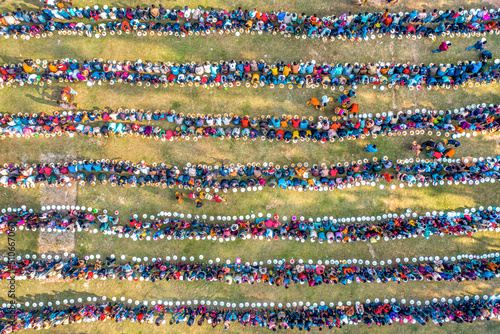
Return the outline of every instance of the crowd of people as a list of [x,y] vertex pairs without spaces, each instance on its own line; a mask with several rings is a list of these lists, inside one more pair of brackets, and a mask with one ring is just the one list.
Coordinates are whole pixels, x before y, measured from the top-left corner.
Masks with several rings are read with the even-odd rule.
[[283,11],[262,12],[255,9],[220,10],[196,8],[192,9],[187,6],[183,9],[166,9],[162,5],[149,7],[121,8],[104,6],[84,7],[52,8],[46,7],[39,11],[17,10],[0,15],[0,34],[7,36],[35,38],[50,36],[56,31],[65,34],[75,34],[92,36],[96,33],[100,35],[136,32],[140,35],[174,35],[181,38],[190,35],[202,35],[232,33],[240,34],[244,32],[254,34],[269,33],[275,35],[294,36],[298,38],[320,38],[325,41],[338,39],[356,41],[388,35],[400,38],[404,36],[415,39],[424,37],[440,35],[463,35],[492,33],[499,31],[499,10],[485,8],[466,10],[462,9],[441,11],[414,10],[408,13],[391,13],[387,8],[383,12],[367,13],[344,13],[338,17],[334,15],[321,17],[316,14],[295,13]]
[[237,61],[233,60],[227,61],[198,63],[194,62],[186,63],[155,62],[138,60],[134,62],[96,59],[79,62],[74,59],[63,59],[50,62],[30,59],[26,59],[23,63],[0,66],[0,82],[6,86],[51,83],[55,81],[64,82],[85,82],[89,85],[105,82],[112,84],[119,83],[141,86],[165,87],[176,84],[181,86],[228,87],[244,85],[248,87],[257,87],[267,85],[271,87],[320,87],[334,89],[341,86],[376,85],[398,88],[404,86],[414,89],[420,89],[424,84],[428,87],[458,88],[459,85],[479,86],[497,82],[500,75],[500,59],[489,65],[488,60],[466,61],[455,64],[402,64],[380,62],[364,64],[317,63],[316,61],[287,63],[283,62],[267,63],[263,60]]
[[[335,117],[304,118],[287,116],[187,115],[170,111],[145,112],[141,110],[81,111],[47,114],[0,114],[0,137],[32,137],[82,134],[89,136],[131,135],[166,140],[212,137],[293,142],[309,140],[323,142],[383,135],[422,134],[426,131],[446,132],[446,137],[467,132],[496,132],[499,127],[500,106],[483,104],[452,111],[377,114],[375,118],[346,108],[358,85],[400,89],[477,87],[496,82],[500,79],[500,63],[487,48],[486,34],[500,34],[500,11],[493,9],[430,11],[424,9],[405,13],[382,12],[320,16],[279,11],[266,13],[255,10],[173,9],[157,6],[128,8],[56,6],[55,1],[49,0],[46,8],[31,12],[19,9],[0,15],[0,36],[17,39],[43,38],[54,34],[96,37],[134,33],[140,36],[206,36],[210,34],[268,34],[307,39],[358,41],[383,37],[416,39],[440,36],[478,37],[468,49],[480,52],[476,60],[449,64],[341,63],[240,61],[175,63],[143,61],[63,60],[49,61],[26,59],[21,64],[0,66],[0,86],[48,85],[58,82],[82,82],[90,86],[104,83],[161,88],[176,85],[226,88],[235,86],[281,88],[321,87],[342,92],[338,100],[343,106],[335,109]],[[0,186],[28,188],[42,186],[57,187],[73,182],[89,185],[179,187],[191,191],[187,196],[202,208],[202,199],[225,203],[225,198],[215,193],[266,187],[304,191],[341,189],[398,180],[413,185],[493,182],[500,179],[500,158],[451,160],[460,142],[453,136],[440,142],[429,139],[420,144],[416,140],[411,147],[417,158],[394,162],[387,159],[331,165],[292,164],[288,166],[255,163],[217,166],[191,165],[181,168],[164,164],[133,163],[108,159],[45,164],[4,165],[0,170]],[[471,235],[483,230],[500,231],[500,207],[449,213],[390,215],[341,219],[269,216],[265,218],[227,219],[215,223],[199,216],[158,215],[140,220],[136,214],[126,222],[116,214],[75,208],[53,208],[38,212],[22,208],[0,213],[0,233],[12,234],[12,226],[25,230],[59,232],[89,231],[139,240],[182,239],[225,241],[240,239],[290,240],[325,243],[373,242],[436,235]],[[280,329],[321,330],[356,324],[384,326],[399,322],[442,325],[447,322],[463,323],[500,318],[500,298],[488,297],[413,303],[380,301],[333,306],[324,304],[304,307],[220,307],[163,304],[133,306],[118,302],[75,304],[53,307],[51,303],[37,309],[0,308],[0,332],[8,333],[30,328],[41,329],[81,322],[106,321],[167,324],[223,325],[226,330],[233,323],[276,331]],[[218,282],[226,284],[268,284],[288,288],[293,284],[307,285],[423,281],[486,281],[500,276],[500,258],[497,254],[454,260],[434,258],[375,265],[359,262],[305,264],[282,260],[271,265],[242,263],[173,262],[157,259],[119,263],[114,256],[101,260],[68,256],[37,260],[33,257],[0,263],[0,279],[46,280],[55,277],[78,280],[111,279],[151,281],[174,280]],[[320,103],[317,99],[310,102],[320,109],[333,99],[325,95]],[[64,109],[79,109],[69,99],[57,102]],[[167,121],[174,129],[151,125],[150,121]],[[452,45],[447,40],[433,53],[446,52]],[[366,152],[377,153],[376,144],[367,144]],[[425,149],[432,161],[418,158]],[[186,195],[177,191],[176,198],[181,203]]]
[[306,264],[280,260],[274,265],[253,265],[249,263],[219,264],[200,262],[173,262],[154,258],[150,261],[136,260],[118,263],[115,257],[107,257],[104,262],[99,259],[92,261],[88,257],[80,258],[73,256],[66,258],[37,260],[29,258],[0,264],[0,280],[10,279],[43,281],[54,277],[79,280],[113,279],[156,282],[177,280],[219,282],[227,284],[250,284],[261,283],[288,288],[293,284],[306,284],[310,287],[326,284],[374,283],[421,281],[486,281],[500,276],[500,257],[487,254],[472,258],[463,258],[457,261],[441,259],[425,260],[418,263],[390,263],[373,266],[351,261],[339,264]]
[[[392,160],[386,159],[371,162],[367,160],[350,163],[339,163],[328,166],[314,164],[310,168],[308,162],[281,166],[272,164],[264,166],[259,163],[249,163],[245,165],[224,164],[212,166],[202,165],[189,165],[180,168],[176,166],[154,163],[149,165],[142,161],[134,164],[129,161],[93,160],[77,161],[61,163],[13,165],[5,164],[0,169],[0,185],[28,188],[33,188],[38,184],[58,187],[76,180],[82,185],[88,184],[92,185],[109,183],[113,186],[124,186],[141,187],[145,186],[168,187],[180,186],[187,189],[198,188],[198,192],[189,197],[197,198],[201,189],[215,189],[226,192],[232,189],[245,189],[249,187],[263,187],[302,190],[324,190],[324,186],[331,190],[362,185],[374,185],[383,181],[390,182],[394,179],[413,184],[418,182],[436,185],[449,181],[477,183],[500,178],[500,160],[496,157],[447,160],[454,154],[453,148],[445,149],[442,143],[437,144],[431,139],[423,143],[423,147],[437,146],[436,151],[431,151],[429,155],[439,160],[398,160],[395,165]],[[457,140],[449,140],[449,144],[460,145]]]
[[[289,115],[252,117],[246,115],[242,117],[234,114],[214,115],[200,115],[177,113],[173,111],[153,111],[119,109],[115,111],[66,111],[62,113],[57,112],[53,115],[21,113],[0,115],[0,139],[11,137],[29,137],[65,135],[81,135],[103,137],[129,135],[166,140],[183,140],[208,138],[254,140],[258,139],[281,142],[311,141],[324,143],[330,141],[349,139],[364,138],[371,135],[375,138],[379,135],[408,135],[422,134],[426,131],[444,131],[455,134],[460,134],[470,131],[487,133],[497,131],[500,125],[498,118],[500,107],[496,105],[483,103],[458,109],[445,111],[429,110],[416,110],[412,112],[393,112],[378,114],[352,114],[348,117],[342,116],[310,118]],[[177,128],[173,129],[150,124],[156,121],[165,121],[173,124]]]
[[316,220],[293,216],[290,220],[276,216],[269,218],[261,218],[243,217],[232,222],[216,223],[206,220],[207,216],[186,218],[161,215],[150,220],[132,217],[127,225],[119,224],[119,216],[105,213],[97,214],[80,208],[48,209],[40,212],[24,209],[2,213],[0,217],[0,232],[9,234],[9,224],[22,229],[35,231],[41,229],[57,232],[86,231],[95,233],[99,231],[106,234],[141,240],[175,239],[210,240],[226,241],[240,239],[283,240],[287,239],[302,242],[308,241],[322,243],[375,242],[382,239],[386,240],[405,239],[419,236],[428,237],[432,235],[471,235],[479,231],[499,229],[500,208],[487,207],[452,214],[436,213],[418,217],[415,213],[412,218],[405,215],[385,215],[381,217],[365,217],[358,220],[349,218],[335,219],[331,217],[316,218]]
[[422,143],[421,145],[414,141],[411,146],[411,150],[416,153],[417,157],[419,156],[423,148],[429,152],[425,153],[430,157],[436,159],[440,159],[444,157],[447,158],[452,158],[455,153],[455,148],[459,147],[461,144],[458,140],[452,139],[444,139],[443,142],[435,142],[432,138]]
[[128,321],[140,324],[154,324],[158,326],[167,324],[206,325],[214,328],[220,324],[227,330],[233,323],[240,323],[243,327],[250,326],[274,330],[295,329],[309,331],[313,329],[321,330],[326,329],[341,328],[348,325],[361,324],[368,326],[384,326],[396,323],[425,325],[430,324],[441,326],[448,322],[461,324],[500,318],[500,298],[489,296],[470,298],[467,296],[454,300],[444,298],[424,303],[411,303],[392,301],[377,301],[334,306],[333,304],[325,305],[296,306],[258,307],[245,306],[239,309],[230,304],[218,306],[203,305],[159,303],[153,306],[141,305],[134,306],[123,302],[108,301],[100,303],[79,304],[55,306],[51,303],[38,308],[26,309],[22,307],[13,310],[5,307],[0,309],[0,314],[3,318],[0,323],[0,330],[6,333],[16,332],[26,329],[46,329],[74,323],[98,321],[110,321],[119,322]]

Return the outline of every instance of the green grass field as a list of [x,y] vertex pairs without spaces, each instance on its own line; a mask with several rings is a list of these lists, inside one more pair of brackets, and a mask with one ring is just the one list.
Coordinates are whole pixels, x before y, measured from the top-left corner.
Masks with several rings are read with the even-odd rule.
[[[61,58],[134,60],[138,59],[181,62],[190,61],[256,59],[293,61],[314,59],[319,62],[389,62],[444,63],[478,59],[478,53],[463,50],[474,43],[476,39],[453,38],[451,51],[441,54],[430,54],[445,39],[410,41],[385,38],[358,43],[287,39],[280,36],[243,36],[188,37],[184,39],[165,37],[109,36],[101,39],[61,36],[37,40],[1,40],[0,63],[16,63],[28,58],[57,59]],[[279,214],[310,217],[325,216],[346,217],[405,212],[408,208],[421,214],[430,211],[460,210],[467,207],[500,206],[499,183],[468,186],[461,185],[395,188],[362,187],[330,192],[302,192],[266,189],[260,192],[227,193],[227,203],[207,203],[199,210],[190,199],[179,205],[174,196],[176,189],[144,188],[113,188],[109,185],[77,186],[76,205],[119,211],[125,221],[134,214],[154,214],[165,211],[213,215]],[[273,162],[280,165],[302,162],[326,164],[385,156],[393,160],[415,157],[409,148],[413,140],[424,141],[429,135],[348,141],[323,144],[308,142],[293,144],[263,142],[221,141],[214,139],[166,142],[137,138],[113,138],[109,139],[56,137],[48,139],[10,139],[0,142],[0,163],[38,163],[42,157],[52,162],[104,158],[152,162],[163,162],[182,166],[187,163],[218,164],[222,163]],[[237,302],[352,301],[379,298],[401,298],[420,300],[478,294],[500,294],[500,280],[461,283],[421,282],[308,287],[304,285],[292,285],[289,289],[261,284],[245,285],[191,282],[95,281],[56,282],[17,281],[16,296],[19,302],[51,301],[82,297],[123,296],[136,300],[212,300]],[[287,258],[320,260],[357,258],[376,261],[406,257],[478,254],[500,251],[500,236],[494,232],[481,232],[473,236],[435,237],[372,243],[329,244],[289,241],[238,240],[233,242],[191,241],[134,241],[105,235],[76,232],[74,253],[82,256],[89,254],[161,257],[172,255],[210,259],[256,261]],[[174,110],[185,113],[216,114],[229,112],[253,116],[267,115],[332,116],[334,103],[322,112],[306,105],[308,99],[326,94],[335,98],[340,93],[320,89],[234,88],[227,90],[171,87],[158,89],[120,85],[87,87],[76,83],[77,101],[82,110],[128,108],[151,110]],[[475,103],[500,103],[500,90],[496,84],[484,87],[453,90],[411,91],[407,89],[380,91],[369,86],[358,88],[356,101],[362,114],[422,108],[453,109]],[[341,15],[345,11],[379,11],[387,7],[378,0],[359,8],[352,0],[307,2],[294,0],[276,1],[197,1],[185,0],[162,3],[166,7],[194,6],[272,10],[302,11]],[[0,112],[59,112],[56,101],[63,84],[0,89]],[[207,327],[172,326],[168,328],[125,323],[95,323],[50,328],[49,333],[175,333],[207,333]],[[499,333],[500,327],[498,320],[465,325],[448,324],[442,327],[409,325],[376,328],[348,326],[340,330],[347,333],[383,332],[414,333]],[[0,188],[0,207],[25,205],[37,209],[52,199],[47,190]],[[455,157],[500,156],[500,135],[479,135],[462,140]],[[430,2],[400,0],[390,11],[405,11],[424,8],[456,9],[460,6],[475,8],[498,5],[497,1],[484,2],[444,0]],[[16,251],[21,254],[39,253],[39,233],[19,231],[16,236]],[[0,12],[19,7],[33,10],[40,7],[39,0],[1,1]],[[75,0],[74,4],[80,6],[99,4],[118,6],[151,5],[142,1],[91,1]],[[263,333],[264,329],[233,325],[227,333]],[[500,36],[488,36],[488,47],[494,54],[500,50]],[[364,147],[368,142],[377,144],[379,151],[375,155],[365,152]],[[0,302],[7,300],[7,285],[0,280]],[[0,239],[0,253],[4,253],[8,246],[4,234]],[[153,122],[154,126],[168,126],[166,122]],[[219,325],[213,332],[223,332]]]

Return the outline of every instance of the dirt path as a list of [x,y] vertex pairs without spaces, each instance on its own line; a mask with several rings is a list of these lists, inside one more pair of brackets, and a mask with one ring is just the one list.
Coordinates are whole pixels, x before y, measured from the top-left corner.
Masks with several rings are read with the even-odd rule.
[[483,2],[485,2],[491,5],[496,7],[500,7],[500,0],[483,0]]
[[372,257],[372,258],[376,258],[376,255],[373,247],[370,243],[366,244],[368,245],[369,251]]
[[[64,233],[46,232],[40,232],[39,241],[39,253],[54,253],[60,251],[65,251],[69,252],[75,250],[75,233]],[[54,205],[76,205],[77,199],[77,185],[74,181],[71,187],[66,186],[57,188],[58,187],[50,187],[40,188],[41,196],[41,206]],[[58,160],[61,161],[72,159],[72,157],[60,155],[54,155],[52,154],[46,155],[41,154],[41,163],[50,163]]]

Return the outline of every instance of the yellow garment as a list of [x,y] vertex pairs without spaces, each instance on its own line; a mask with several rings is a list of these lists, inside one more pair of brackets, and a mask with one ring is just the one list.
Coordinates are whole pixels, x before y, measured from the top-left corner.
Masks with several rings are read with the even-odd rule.
[[253,84],[258,82],[260,77],[259,74],[253,74],[251,82]]
[[304,174],[306,171],[306,169],[302,167],[300,168],[296,168],[295,170],[298,177],[301,178]]
[[285,77],[288,76],[291,71],[291,69],[287,66],[286,65],[283,71],[283,74]]
[[278,71],[277,67],[273,67],[272,66],[271,71],[274,76],[277,76],[278,75]]
[[25,63],[23,63],[23,68],[26,73],[31,73],[33,69],[32,67]]

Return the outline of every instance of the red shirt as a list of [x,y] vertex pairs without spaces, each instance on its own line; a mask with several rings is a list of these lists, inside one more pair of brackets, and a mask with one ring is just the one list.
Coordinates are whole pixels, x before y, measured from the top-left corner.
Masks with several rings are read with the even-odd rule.
[[442,157],[442,153],[438,152],[439,151],[434,151],[433,153],[433,157],[437,159],[440,159]]
[[439,49],[441,51],[447,51],[448,49],[448,44],[445,42],[444,42],[440,44]]
[[383,173],[383,175],[384,179],[388,182],[391,182],[393,180],[393,176],[392,175],[387,173]]

